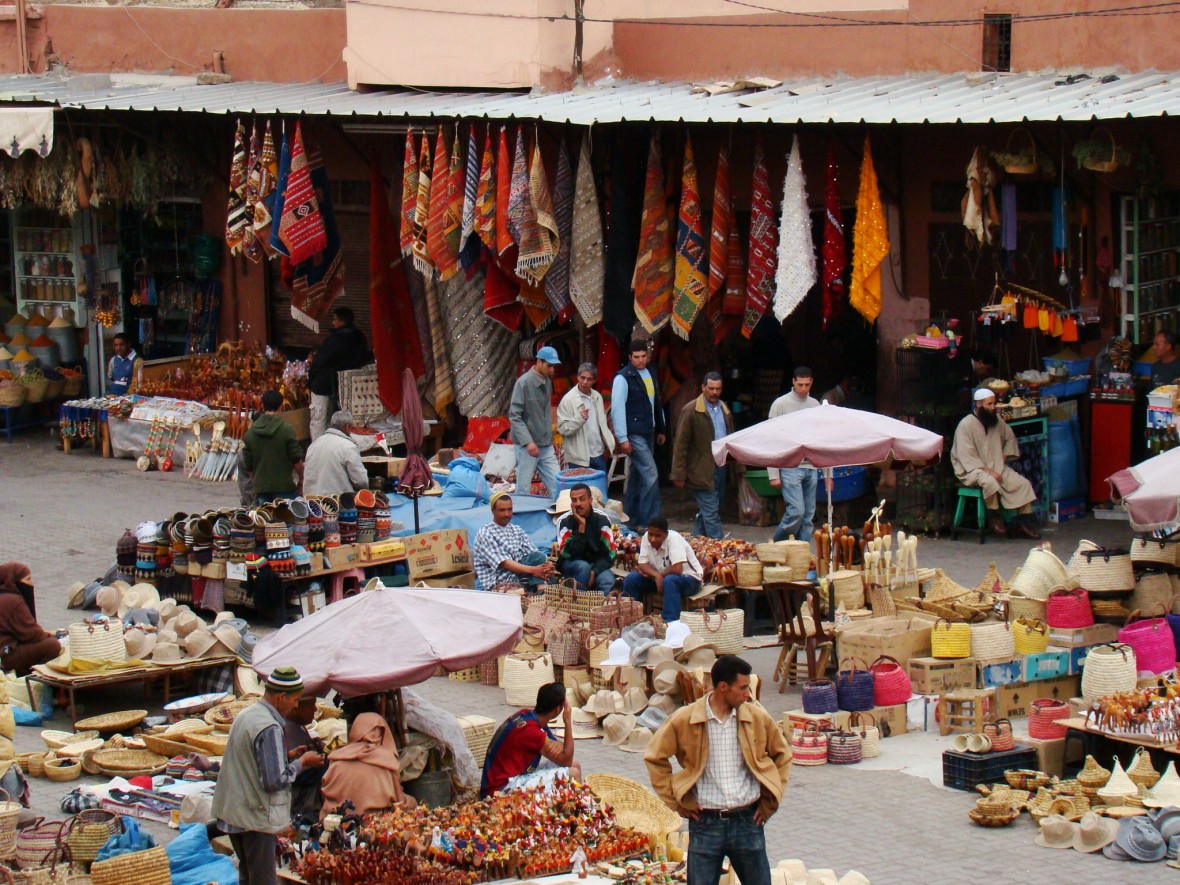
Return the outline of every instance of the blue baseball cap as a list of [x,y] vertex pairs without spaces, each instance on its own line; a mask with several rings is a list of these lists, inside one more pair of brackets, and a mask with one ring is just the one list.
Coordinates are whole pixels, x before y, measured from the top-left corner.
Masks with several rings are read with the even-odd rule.
[[537,350],[536,359],[544,361],[552,365],[561,365],[561,360],[555,348],[549,346],[545,346]]

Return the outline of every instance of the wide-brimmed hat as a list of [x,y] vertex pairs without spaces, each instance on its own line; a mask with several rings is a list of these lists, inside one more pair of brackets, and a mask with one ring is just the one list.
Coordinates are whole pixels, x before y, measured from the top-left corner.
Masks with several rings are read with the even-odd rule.
[[1074,838],[1078,828],[1076,824],[1061,815],[1051,814],[1040,820],[1040,832],[1035,839],[1035,844],[1043,847],[1059,849],[1067,849],[1073,846]]
[[675,661],[666,661],[657,665],[652,674],[652,687],[657,694],[670,695],[679,694],[680,690],[677,675],[685,670],[683,665]]
[[1180,808],[1168,807],[1148,814],[1149,819],[1151,819],[1165,841],[1175,835],[1180,835]]
[[643,753],[646,749],[652,738],[653,734],[652,730],[642,725],[637,725],[631,732],[624,743],[620,745],[621,749],[627,752],[639,753]]
[[684,659],[685,667],[691,670],[699,669],[709,673],[717,658],[715,650],[710,647],[695,650]]
[[652,668],[661,663],[668,661],[674,661],[676,653],[674,649],[665,645],[661,645],[648,649],[644,666]]
[[67,608],[78,608],[82,606],[87,585],[83,582],[76,580],[69,588],[67,592]]
[[1136,817],[1121,821],[1115,839],[1115,844],[1132,859],[1141,862],[1153,862],[1161,860],[1166,856],[1167,846],[1164,838],[1151,820],[1143,817]]
[[252,657],[255,648],[260,639],[258,635],[251,632],[246,632],[242,637],[235,653],[239,660],[248,665],[252,663]]
[[220,652],[223,650],[231,654],[236,654],[241,642],[242,636],[240,632],[228,623],[223,623],[216,626],[212,632],[223,648],[216,649]]
[[96,604],[102,613],[109,617],[117,617],[119,609],[122,603],[122,596],[119,590],[115,586],[108,585],[100,588],[96,596]]
[[622,712],[637,715],[646,708],[648,701],[647,696],[642,687],[636,686],[632,686],[627,688],[623,694],[622,707]]
[[1076,830],[1072,846],[1075,850],[1086,853],[1092,853],[1100,850],[1107,845],[1114,841],[1119,825],[1117,821],[1102,817],[1092,812],[1088,812],[1083,817]]
[[604,732],[598,721],[598,717],[593,713],[580,709],[573,709],[571,719],[575,739],[603,736]]
[[200,629],[208,630],[201,618],[191,611],[185,611],[178,614],[170,623],[172,627],[181,638],[184,639],[194,632]]
[[604,506],[604,510],[613,523],[626,523],[630,521],[630,516],[625,512],[621,501],[614,499],[609,499]]
[[661,693],[655,693],[649,699],[648,709],[645,714],[652,710],[657,710],[666,715],[670,715],[679,709],[680,704],[675,698],[667,694]]
[[156,634],[158,643],[169,642],[180,646],[180,638],[171,627],[161,627]]
[[251,666],[240,665],[235,668],[235,689],[239,695],[262,694],[263,690],[261,679],[258,674]]
[[212,626],[215,628],[222,624],[227,624],[237,630],[240,635],[248,629],[248,622],[244,619],[236,616],[232,611],[227,610],[221,612],[216,615]]
[[1180,857],[1180,835],[1175,835],[1167,840],[1167,858],[1170,860],[1176,860],[1179,855]]
[[154,585],[143,583],[137,583],[127,592],[123,594],[119,610],[119,617],[123,618],[128,610],[134,608],[150,608],[155,609],[161,601],[158,591]]
[[549,514],[554,516],[570,512],[572,508],[571,497],[571,490],[567,488],[561,490],[555,500],[546,510]]
[[587,699],[582,709],[598,717],[602,717],[614,713],[623,712],[623,695],[617,691],[603,689],[596,692]]
[[604,743],[611,746],[620,746],[635,728],[636,718],[633,714],[619,713],[612,713],[606,717],[603,723],[605,734]]
[[157,641],[152,656],[152,662],[158,665],[171,666],[187,663],[188,659],[184,655],[179,645],[173,642],[165,642]]
[[711,650],[715,652],[715,645],[700,635],[690,633],[690,635],[684,638],[678,657],[682,662],[686,662],[691,655],[705,649]]
[[152,633],[147,633],[135,627],[124,634],[127,656],[130,659],[145,660],[151,655],[156,645],[157,637]]
[[667,624],[665,632],[664,646],[676,650],[682,649],[685,642],[688,638],[693,635],[690,629],[683,621],[677,620]]
[[183,645],[188,657],[192,659],[197,659],[207,656],[211,649],[217,644],[218,640],[215,634],[202,624],[199,628],[191,632],[183,638]]
[[649,729],[654,733],[669,718],[669,714],[665,709],[658,707],[649,705],[637,718],[637,724],[645,727]]
[[177,601],[173,597],[162,598],[156,608],[160,618],[161,623],[167,622],[174,616],[178,607]]

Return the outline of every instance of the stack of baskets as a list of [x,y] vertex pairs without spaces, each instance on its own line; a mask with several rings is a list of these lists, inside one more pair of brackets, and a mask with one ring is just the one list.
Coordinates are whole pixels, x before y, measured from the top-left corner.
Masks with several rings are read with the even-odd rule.
[[763,577],[763,563],[757,560],[739,560],[736,565],[737,587],[745,589],[756,589],[762,587]]
[[597,796],[612,807],[618,825],[646,834],[655,845],[662,845],[670,834],[678,830],[681,825],[681,817],[671,810],[653,793],[640,784],[627,778],[607,773],[596,773],[586,777],[586,782]]
[[458,719],[468,746],[476,760],[477,765],[482,765],[496,728],[496,721],[488,717],[476,715],[468,715]]
[[1092,596],[1124,596],[1135,590],[1135,578],[1130,552],[1120,548],[1104,548],[1088,540],[1082,540],[1070,561],[1067,574],[1072,578]]

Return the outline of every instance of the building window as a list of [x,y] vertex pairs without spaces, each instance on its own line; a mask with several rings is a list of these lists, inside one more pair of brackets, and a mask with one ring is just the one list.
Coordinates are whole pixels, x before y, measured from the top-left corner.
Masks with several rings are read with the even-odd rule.
[[984,19],[983,36],[982,69],[986,71],[1007,72],[1011,70],[1012,14],[985,14]]

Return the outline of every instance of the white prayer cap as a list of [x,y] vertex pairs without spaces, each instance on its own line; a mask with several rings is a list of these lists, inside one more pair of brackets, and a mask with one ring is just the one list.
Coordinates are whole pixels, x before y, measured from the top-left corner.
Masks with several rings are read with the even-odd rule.
[[977,388],[974,393],[974,402],[980,402],[989,398],[994,398],[995,394],[993,391],[987,388]]

